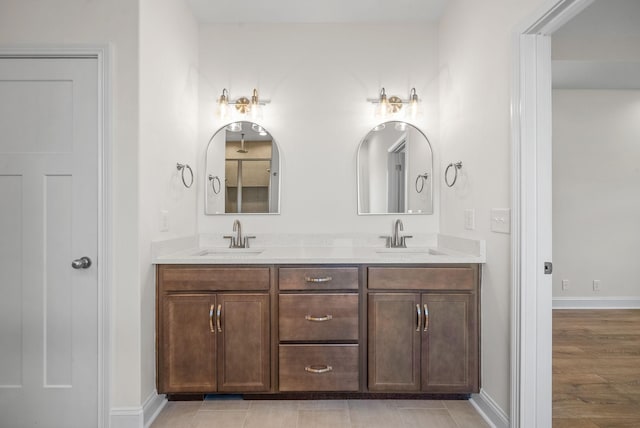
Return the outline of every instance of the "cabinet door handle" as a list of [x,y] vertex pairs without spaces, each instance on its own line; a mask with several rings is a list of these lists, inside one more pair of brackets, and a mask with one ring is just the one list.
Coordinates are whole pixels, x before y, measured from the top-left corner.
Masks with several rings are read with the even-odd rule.
[[306,366],[305,369],[306,372],[317,374],[321,374],[329,372],[333,370],[332,366],[324,365],[322,366]]
[[425,302],[424,307],[424,332],[427,332],[429,324],[429,313],[427,304]]
[[332,281],[332,277],[331,276],[321,277],[313,277],[305,276],[305,281],[311,283],[323,283]]
[[418,333],[421,329],[421,309],[419,304],[416,304],[416,311],[417,315],[416,326],[416,330]]
[[326,315],[322,317],[315,317],[311,315],[305,315],[305,320],[310,321],[319,322],[328,321],[332,319],[333,318],[332,315]]
[[221,304],[219,304],[217,308],[216,317],[216,324],[218,332],[222,332],[221,321]]
[[213,318],[214,318],[215,305],[213,304],[210,305],[209,318],[210,333],[215,333],[214,324]]

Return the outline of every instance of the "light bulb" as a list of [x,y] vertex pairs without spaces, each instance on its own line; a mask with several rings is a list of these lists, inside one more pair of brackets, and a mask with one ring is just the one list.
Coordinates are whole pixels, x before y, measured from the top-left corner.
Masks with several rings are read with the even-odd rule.
[[407,110],[407,114],[409,118],[409,119],[414,120],[418,117],[419,113],[419,101],[415,88],[412,88],[411,91],[410,96],[409,107]]
[[227,90],[223,89],[222,95],[220,97],[218,101],[218,110],[217,112],[220,119],[222,120],[226,119],[229,114],[228,97]]
[[381,117],[385,117],[387,114],[389,109],[389,105],[385,90],[383,87],[380,92],[379,103],[376,109],[376,116]]

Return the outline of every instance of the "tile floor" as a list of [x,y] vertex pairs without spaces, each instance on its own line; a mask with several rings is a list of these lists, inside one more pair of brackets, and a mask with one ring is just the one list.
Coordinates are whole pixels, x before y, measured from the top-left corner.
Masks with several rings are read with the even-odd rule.
[[488,426],[468,401],[414,400],[263,400],[251,401],[239,399],[208,399],[204,401],[188,402],[169,402],[150,428],[320,428],[441,428],[479,428]]

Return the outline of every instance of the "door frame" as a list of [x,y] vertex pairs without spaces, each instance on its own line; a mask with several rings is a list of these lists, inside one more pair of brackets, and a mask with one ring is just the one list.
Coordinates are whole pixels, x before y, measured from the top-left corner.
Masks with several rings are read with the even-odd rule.
[[112,115],[111,78],[111,49],[109,45],[0,45],[0,58],[93,58],[97,60],[98,106],[98,231],[97,264],[98,308],[98,385],[97,396],[98,410],[97,419],[99,428],[109,427],[109,418],[111,383],[111,318],[112,262],[111,256],[112,244],[112,180],[112,150],[111,119]]
[[543,273],[544,263],[552,260],[552,232],[551,228],[552,192],[552,148],[551,35],[571,19],[591,4],[594,0],[551,0],[516,29],[513,36],[513,78],[511,111],[512,169],[512,219],[511,262],[512,270],[511,323],[511,403],[510,426],[516,428],[552,427],[552,301],[551,276]]

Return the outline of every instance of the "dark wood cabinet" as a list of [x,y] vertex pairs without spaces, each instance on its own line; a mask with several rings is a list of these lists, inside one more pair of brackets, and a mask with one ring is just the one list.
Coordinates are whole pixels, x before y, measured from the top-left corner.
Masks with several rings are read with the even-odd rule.
[[[255,274],[255,270],[236,270],[232,276],[229,269],[197,269],[196,285],[188,278],[175,282],[172,278],[190,276],[195,270],[181,272],[162,265],[158,270],[157,359],[157,378],[158,392],[175,394],[220,392],[227,393],[254,392],[265,392],[270,390],[270,355],[271,351],[270,328],[270,295],[264,292],[211,292],[219,281],[226,289],[235,277],[248,288],[263,288],[263,282],[260,277],[253,287],[246,275]],[[221,273],[228,280],[222,281],[215,276]],[[199,288],[206,291],[191,292]],[[167,276],[170,280],[162,281]]]
[[420,344],[421,332],[418,327],[419,319],[417,311],[421,303],[419,294],[411,293],[371,293],[368,300],[368,365],[369,369],[368,378],[368,387],[370,391],[385,391],[389,392],[420,391],[420,359],[421,349]]
[[370,272],[372,282],[381,290],[387,286],[394,290],[404,283],[420,290],[434,290],[427,292],[370,292],[368,299],[368,387],[370,391],[399,392],[457,393],[466,394],[479,391],[479,330],[477,280],[477,271],[471,268],[467,271],[470,275],[466,281],[457,281],[451,292],[447,290],[446,277],[439,279],[437,283],[432,282],[433,276],[431,269],[423,271],[428,274],[421,281],[420,271],[415,269],[405,271],[396,267],[392,272],[383,268],[377,272]]
[[206,295],[179,294],[163,296],[161,311],[162,315],[158,329],[158,390],[163,393],[171,392],[190,393],[217,390],[216,367],[216,338],[213,320],[215,314],[216,300],[215,295]]
[[313,392],[344,393],[405,393],[468,394],[480,391],[480,268],[478,264],[394,265],[324,266],[232,265],[158,265],[157,271],[157,388],[159,393],[172,394]]
[[270,384],[270,338],[269,295],[265,294],[222,294],[217,296],[220,313],[216,327],[218,335],[218,392],[253,392],[268,391]]

